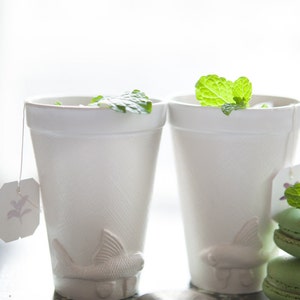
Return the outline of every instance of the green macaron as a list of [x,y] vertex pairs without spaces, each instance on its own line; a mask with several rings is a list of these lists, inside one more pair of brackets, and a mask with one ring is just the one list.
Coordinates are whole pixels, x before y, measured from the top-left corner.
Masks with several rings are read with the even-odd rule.
[[296,257],[300,258],[300,209],[294,208],[292,207],[285,210],[279,214],[278,219],[277,218],[279,227],[274,233],[274,241],[279,248],[292,255]]
[[290,256],[280,256],[273,259],[268,263],[267,272],[267,276],[263,283],[263,291],[268,298],[272,300],[300,300],[300,259]]

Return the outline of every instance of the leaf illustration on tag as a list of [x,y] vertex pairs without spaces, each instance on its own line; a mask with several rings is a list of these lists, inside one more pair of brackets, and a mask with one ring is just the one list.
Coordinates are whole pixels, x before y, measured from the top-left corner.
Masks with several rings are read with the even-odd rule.
[[20,223],[22,223],[22,217],[26,214],[31,212],[33,210],[29,208],[27,208],[23,209],[25,205],[28,200],[28,195],[24,195],[26,196],[20,196],[22,197],[18,200],[14,200],[10,201],[11,206],[15,207],[7,213],[7,218],[10,219],[14,217],[19,219]]

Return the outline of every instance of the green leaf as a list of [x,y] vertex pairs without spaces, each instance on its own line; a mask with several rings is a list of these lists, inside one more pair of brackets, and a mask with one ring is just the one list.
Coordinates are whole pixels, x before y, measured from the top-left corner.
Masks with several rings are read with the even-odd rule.
[[196,97],[199,101],[202,106],[210,106],[221,107],[221,109],[225,115],[229,115],[234,110],[243,109],[248,107],[252,94],[252,85],[248,78],[244,77],[239,78],[233,82],[225,79],[216,75],[209,75],[203,76],[197,81],[195,88],[196,88]]
[[242,102],[240,103],[228,103],[221,106],[221,109],[224,114],[228,116],[230,115],[232,111],[237,110],[243,109],[246,108],[244,104]]
[[230,81],[216,75],[206,75],[208,76],[203,76],[197,81],[196,86],[196,97],[199,101],[202,106],[215,106],[219,107],[226,103],[234,103],[233,98],[232,89],[233,83]]
[[115,97],[103,96],[98,96],[91,99],[90,105],[96,105],[102,108],[109,108],[115,111],[124,113],[128,112],[142,114],[146,114],[151,113],[152,109],[152,102],[149,98],[145,93],[136,89],[131,92],[127,92],[119,96]]
[[268,108],[270,106],[266,103],[263,103],[261,106],[261,108]]
[[230,103],[226,103],[228,104],[223,104],[221,107],[222,112],[226,115],[228,116],[232,113],[231,112],[237,109],[236,106],[236,104]]
[[55,104],[57,106],[61,106],[62,104],[62,102],[60,101],[56,101]]
[[233,101],[234,100],[236,104],[241,106],[246,107],[247,103],[244,98],[237,97],[233,97]]
[[232,88],[233,98],[234,98],[236,103],[238,103],[239,102],[235,99],[239,99],[240,102],[244,102],[245,106],[250,101],[252,94],[252,85],[248,78],[244,77],[239,77],[233,84],[233,90]]
[[300,208],[300,182],[299,184],[298,182],[293,185],[289,187],[285,190],[284,196],[285,196],[289,205],[293,207]]
[[99,95],[91,99],[90,103],[93,104],[91,103],[96,103],[102,99],[104,97],[101,95]]

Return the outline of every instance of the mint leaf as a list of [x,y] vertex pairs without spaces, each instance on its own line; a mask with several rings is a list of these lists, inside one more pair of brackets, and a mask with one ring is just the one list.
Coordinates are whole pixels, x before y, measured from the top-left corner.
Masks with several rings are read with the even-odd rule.
[[128,112],[142,114],[146,114],[151,113],[152,109],[152,102],[149,98],[145,93],[136,89],[131,92],[127,92],[121,95],[116,97],[104,96],[100,95],[91,99],[90,104],[91,106],[96,105],[102,108],[109,108],[115,111],[124,113]]
[[222,112],[226,115],[229,116],[231,112],[235,110],[244,109],[245,107],[245,105],[236,103],[228,103],[221,106],[221,108]]
[[196,90],[196,97],[202,106],[208,106],[221,107],[222,112],[226,115],[230,115],[233,110],[243,109],[248,107],[252,94],[252,85],[248,78],[244,77],[239,78],[233,82],[225,79],[216,75],[208,75],[206,76],[202,76],[197,82],[195,86]]
[[91,99],[90,103],[96,103],[100,101],[103,97],[102,95],[99,95]]
[[298,182],[293,185],[289,187],[285,190],[284,196],[285,196],[289,205],[293,207],[300,208],[300,182],[299,184]]
[[236,103],[247,105],[252,95],[252,85],[248,78],[244,77],[239,77],[233,84],[233,90],[232,88],[233,96],[233,97]]
[[200,78],[196,84],[196,97],[199,101],[202,106],[216,106],[218,107],[226,103],[230,103],[234,102],[233,99],[232,88],[233,82],[229,81],[222,77],[215,75],[207,75]]
[[261,106],[261,108],[268,108],[270,106],[266,103],[263,103]]

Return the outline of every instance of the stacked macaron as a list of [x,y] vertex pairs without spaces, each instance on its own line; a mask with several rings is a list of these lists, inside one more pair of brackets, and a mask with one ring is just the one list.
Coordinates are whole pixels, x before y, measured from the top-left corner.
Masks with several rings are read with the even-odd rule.
[[274,233],[274,241],[279,248],[286,252],[286,255],[280,256],[273,259],[268,263],[267,272],[267,276],[264,281],[263,286],[263,290],[265,294],[269,299],[274,300],[300,299],[300,208],[300,183],[296,183],[296,184],[286,189],[285,196],[288,202],[292,207],[289,208],[280,213],[277,218],[279,227]]

